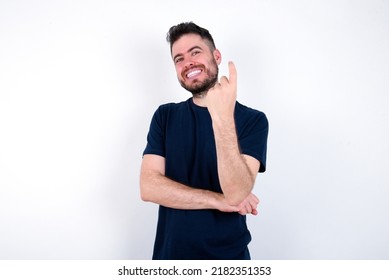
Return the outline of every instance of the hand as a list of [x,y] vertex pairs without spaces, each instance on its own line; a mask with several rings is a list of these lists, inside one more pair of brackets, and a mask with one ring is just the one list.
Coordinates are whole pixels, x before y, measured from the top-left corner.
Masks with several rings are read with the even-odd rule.
[[259,203],[259,199],[252,193],[250,193],[238,206],[239,210],[239,214],[244,215],[249,214],[256,215],[258,214],[257,207]]
[[219,82],[215,84],[215,86],[208,91],[206,99],[208,110],[211,116],[212,120],[229,120],[234,117],[234,110],[236,101],[237,93],[237,74],[236,69],[234,63],[230,61],[229,64],[229,79],[225,76],[221,77]]

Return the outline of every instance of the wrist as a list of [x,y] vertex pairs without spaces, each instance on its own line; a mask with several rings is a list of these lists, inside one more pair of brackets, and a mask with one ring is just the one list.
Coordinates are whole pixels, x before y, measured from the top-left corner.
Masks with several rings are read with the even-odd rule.
[[209,208],[212,209],[220,210],[220,208],[222,201],[224,198],[223,194],[211,191],[205,191],[207,192],[207,196],[208,198],[207,203]]
[[212,125],[213,129],[217,131],[224,132],[231,131],[236,132],[235,121],[234,117],[228,116],[223,117],[217,116],[219,117],[212,117]]
[[238,210],[239,210],[237,206],[233,206],[227,203],[224,194],[221,193],[211,192],[212,194],[211,204],[211,209],[220,210],[218,211],[225,212],[238,212]]

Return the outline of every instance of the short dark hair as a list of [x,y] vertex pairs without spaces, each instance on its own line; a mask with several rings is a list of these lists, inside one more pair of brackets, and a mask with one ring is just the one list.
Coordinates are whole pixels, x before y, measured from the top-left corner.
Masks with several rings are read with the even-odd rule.
[[167,34],[166,39],[170,44],[170,51],[172,51],[172,47],[174,43],[184,35],[189,34],[195,34],[199,35],[203,39],[207,41],[209,46],[212,52],[216,47],[214,41],[210,33],[207,29],[201,27],[192,22],[183,22],[170,28]]

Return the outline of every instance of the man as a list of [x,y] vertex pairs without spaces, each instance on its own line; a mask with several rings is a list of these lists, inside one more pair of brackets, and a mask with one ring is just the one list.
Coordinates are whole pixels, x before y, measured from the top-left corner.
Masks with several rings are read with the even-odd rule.
[[246,225],[246,214],[257,214],[258,199],[252,192],[257,172],[265,172],[268,125],[266,117],[263,113],[247,107],[236,101],[237,89],[237,73],[233,63],[229,62],[229,77],[222,76],[218,81],[218,66],[221,62],[221,53],[215,46],[212,36],[207,30],[191,22],[171,27],[166,38],[170,44],[171,54],[180,84],[194,96],[186,101],[176,104],[171,103],[160,106],[153,117],[147,139],[147,145],[143,155],[140,180],[141,196],[143,200],[153,202],[160,205],[153,259],[251,259],[247,245],[252,240]]

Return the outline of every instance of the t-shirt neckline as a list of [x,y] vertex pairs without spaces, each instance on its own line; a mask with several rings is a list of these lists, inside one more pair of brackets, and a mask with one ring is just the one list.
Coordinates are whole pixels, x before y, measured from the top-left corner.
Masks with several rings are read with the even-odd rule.
[[198,105],[194,103],[193,98],[192,96],[190,99],[189,97],[189,102],[193,108],[197,109],[198,110],[208,111],[207,107],[201,106]]

